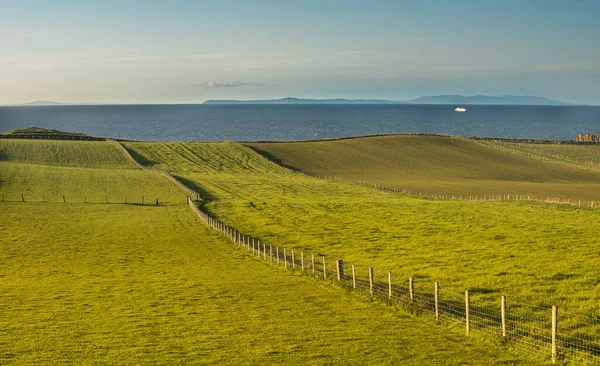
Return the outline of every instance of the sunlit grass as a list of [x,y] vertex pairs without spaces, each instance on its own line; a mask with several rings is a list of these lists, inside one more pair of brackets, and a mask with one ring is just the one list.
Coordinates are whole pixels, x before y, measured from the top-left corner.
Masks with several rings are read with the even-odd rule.
[[595,269],[600,263],[596,238],[600,227],[600,210],[568,206],[527,202],[461,202],[418,199],[347,183],[310,178],[281,169],[239,145],[228,143],[219,144],[185,143],[128,143],[128,147],[159,167],[185,178],[206,192],[210,202],[205,206],[227,224],[270,243],[313,253],[323,253],[333,260],[340,258],[357,265],[358,270],[366,273],[368,267],[375,267],[382,281],[387,270],[393,272],[399,284],[411,277],[416,277],[417,285],[426,290],[431,289],[433,281],[440,281],[445,290],[460,294],[466,289],[472,289],[472,299],[479,304],[497,304],[500,296],[544,306],[558,303],[566,310],[595,316],[599,314],[600,289]]
[[[501,347],[463,336],[463,332],[436,323],[429,317],[415,318],[386,306],[349,294],[329,283],[290,273],[257,261],[207,229],[184,204],[159,206],[89,203],[45,203],[28,201],[0,203],[0,364],[404,364],[495,364],[520,363],[529,356],[508,351]],[[174,200],[182,194],[162,176],[131,169],[84,168],[27,164],[14,162],[0,162],[2,188],[35,196],[41,193],[70,191],[95,197],[111,189],[120,192],[154,192]],[[253,158],[232,144],[232,155],[241,159],[243,172],[253,164]]]
[[324,176],[334,176],[350,181],[359,181],[416,192],[452,195],[482,195],[515,194],[530,196],[557,197],[567,199],[600,200],[600,172],[588,171],[542,161],[511,153],[493,149],[465,139],[435,136],[393,135],[328,141],[282,143],[253,143],[247,145],[278,162],[303,172]]
[[69,166],[91,168],[105,168],[136,169],[136,167],[115,147],[113,143],[104,141],[70,141],[48,140],[20,140],[0,140],[0,161],[37,164],[38,165],[63,166]]
[[36,140],[0,140],[0,191],[6,201],[30,201],[63,202],[63,195],[67,202],[86,202],[133,203],[141,203],[144,196],[144,203],[149,203],[157,198],[163,204],[185,204],[185,194],[165,178],[159,174],[139,170],[113,142],[95,142]]

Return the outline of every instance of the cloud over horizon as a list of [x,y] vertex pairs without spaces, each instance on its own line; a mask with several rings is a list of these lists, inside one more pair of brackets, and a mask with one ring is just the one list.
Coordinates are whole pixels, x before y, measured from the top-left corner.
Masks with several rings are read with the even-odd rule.
[[207,81],[197,84],[190,84],[195,87],[212,88],[225,88],[246,87],[265,87],[269,85],[263,83],[249,82],[236,81],[230,82]]

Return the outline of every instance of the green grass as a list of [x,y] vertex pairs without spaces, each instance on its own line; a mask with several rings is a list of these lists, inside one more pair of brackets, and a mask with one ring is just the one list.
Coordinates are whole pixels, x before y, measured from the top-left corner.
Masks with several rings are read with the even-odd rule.
[[137,169],[122,152],[115,147],[114,143],[101,141],[97,142],[42,140],[0,140],[0,161],[5,162],[27,163],[40,165],[61,166],[91,168],[104,168]]
[[498,145],[502,146],[515,148],[536,154],[542,157],[552,158],[568,162],[579,163],[598,167],[600,164],[600,145],[585,145],[563,144],[544,144],[522,143],[498,143]]
[[[404,364],[536,364],[528,355],[511,352],[500,346],[465,337],[462,331],[435,324],[432,317],[413,317],[378,303],[370,303],[361,296],[348,293],[330,283],[283,271],[256,260],[207,229],[190,210],[182,205],[153,206],[70,203],[0,202],[0,364]],[[177,195],[163,177],[138,170],[52,166],[2,162],[1,166],[3,187],[34,192],[71,189],[80,193],[101,194],[107,186]],[[251,164],[254,157],[246,154],[246,149],[232,144],[227,153]],[[65,151],[75,145],[63,145]]]
[[582,170],[542,161],[490,148],[472,141],[456,138],[435,136],[393,135],[327,141],[280,143],[258,143],[246,144],[277,162],[303,172],[324,176],[335,176],[351,181],[358,181],[416,192],[453,195],[474,195],[517,194],[571,199],[600,200],[600,172]]
[[400,364],[501,364],[522,362],[527,356],[505,351],[502,347],[466,338],[461,331],[434,324],[432,317],[414,318],[377,303],[371,303],[322,282],[286,272],[257,261],[211,232],[185,207],[153,207],[132,205],[3,203],[0,215],[0,307],[0,363],[5,364]]
[[209,201],[205,206],[227,224],[274,245],[281,245],[310,253],[325,253],[331,260],[340,258],[357,265],[358,272],[366,275],[367,267],[374,267],[379,280],[384,281],[386,272],[391,270],[400,285],[409,277],[416,277],[419,291],[431,291],[433,281],[440,281],[442,288],[449,293],[459,294],[471,288],[473,301],[478,304],[497,305],[500,295],[506,295],[509,301],[520,301],[542,306],[558,304],[566,311],[599,316],[600,287],[595,269],[599,266],[597,235],[600,229],[600,210],[568,206],[527,202],[463,202],[419,199],[342,182],[317,179],[289,172],[266,161],[242,145],[230,143],[126,143],[127,147],[161,168],[183,177],[208,193]]
[[0,189],[6,201],[20,201],[22,193],[27,201],[62,202],[62,195],[69,202],[105,202],[108,195],[108,203],[124,203],[126,196],[128,202],[140,202],[143,195],[146,203],[158,198],[160,203],[171,204],[185,204],[185,194],[163,176],[159,174],[139,170],[114,143],[105,142],[56,141],[0,140]]

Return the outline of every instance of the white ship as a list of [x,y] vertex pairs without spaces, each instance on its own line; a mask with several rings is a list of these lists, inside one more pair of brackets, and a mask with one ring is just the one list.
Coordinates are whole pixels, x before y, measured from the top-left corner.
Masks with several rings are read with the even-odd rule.
[[463,107],[458,107],[454,110],[457,112],[466,112],[467,109]]

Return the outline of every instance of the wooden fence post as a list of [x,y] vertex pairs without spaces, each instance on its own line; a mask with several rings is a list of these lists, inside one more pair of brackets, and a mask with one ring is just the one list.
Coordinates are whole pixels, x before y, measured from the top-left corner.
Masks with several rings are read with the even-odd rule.
[[373,296],[374,278],[374,270],[373,268],[369,268],[369,279],[370,295]]
[[315,256],[316,255],[312,254],[312,259],[311,266],[312,264],[312,269],[313,277],[316,273],[314,272],[316,272],[315,265]]
[[257,240],[257,255],[260,259],[261,255],[261,247],[260,242],[261,241]]
[[343,260],[337,260],[336,263],[337,276],[337,280],[340,281],[344,278],[344,271],[343,264]]
[[502,336],[505,337],[506,337],[507,333],[506,314],[506,298],[507,297],[503,296],[501,298],[501,312],[502,332]]
[[287,249],[283,248],[283,259],[285,268],[287,269],[287,261],[286,250]]
[[392,298],[392,276],[391,272],[388,272],[388,296],[391,301]]
[[267,260],[266,244],[263,241],[263,260]]
[[554,305],[553,307],[552,305],[552,363],[555,364],[557,363],[558,354],[557,353],[557,338],[558,316],[558,307]]
[[269,245],[270,251],[270,259],[272,263],[273,261],[273,255],[272,244]]
[[437,281],[435,283],[434,295],[435,307],[435,312],[436,320],[440,319],[439,318],[439,285]]
[[277,245],[276,250],[277,260],[277,264],[279,267],[280,263],[279,248]]
[[291,259],[292,265],[292,269],[295,269],[295,260],[294,251],[292,248]]
[[22,202],[25,202],[24,198],[24,194],[21,194],[22,200]]
[[63,203],[66,203],[66,199],[64,195],[62,196],[63,200]]
[[409,277],[409,294],[411,303],[414,302],[414,284],[412,276],[410,279]]
[[356,289],[356,280],[355,271],[355,267],[356,266],[352,265],[352,272],[353,284],[353,288]]
[[466,335],[468,336],[470,333],[470,301],[469,292],[467,289],[465,292],[465,306],[466,326]]
[[324,255],[323,258],[323,275],[325,280],[327,278],[326,265],[326,259]]
[[255,239],[252,239],[252,250],[253,254],[256,254],[255,241]]
[[304,254],[305,253],[301,252],[301,270],[303,271],[305,270],[304,259]]

